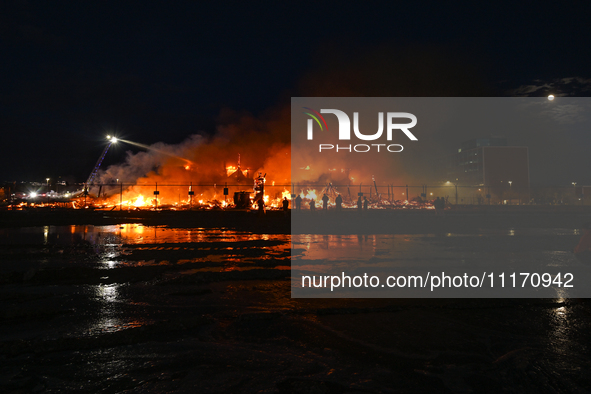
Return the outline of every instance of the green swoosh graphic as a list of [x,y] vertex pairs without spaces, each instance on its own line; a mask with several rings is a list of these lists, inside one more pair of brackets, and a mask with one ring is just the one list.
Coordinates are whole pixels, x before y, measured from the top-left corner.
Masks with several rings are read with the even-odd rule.
[[307,112],[303,112],[306,114],[312,117],[318,124],[321,128],[322,131],[323,129],[322,124],[320,122],[317,117]]

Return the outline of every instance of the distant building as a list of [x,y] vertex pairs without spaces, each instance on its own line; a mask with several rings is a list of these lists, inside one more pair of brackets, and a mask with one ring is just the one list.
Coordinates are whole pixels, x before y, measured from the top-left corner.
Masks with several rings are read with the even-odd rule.
[[527,199],[529,191],[529,167],[528,148],[521,146],[508,146],[506,138],[498,137],[472,139],[463,143],[455,154],[446,158],[441,167],[445,173],[441,175],[443,181],[461,186],[459,193],[466,195],[467,190],[476,187],[480,193],[477,198],[496,198],[505,202],[506,199],[513,199],[517,201]]

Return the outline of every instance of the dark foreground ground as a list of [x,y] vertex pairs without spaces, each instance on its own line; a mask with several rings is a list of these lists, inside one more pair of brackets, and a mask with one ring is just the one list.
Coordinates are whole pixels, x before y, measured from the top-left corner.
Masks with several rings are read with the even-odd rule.
[[289,236],[275,230],[276,236],[226,238],[219,236],[191,242],[163,237],[121,245],[116,234],[104,234],[95,244],[74,237],[72,243],[0,243],[0,392],[116,392],[139,393],[183,392],[193,393],[260,392],[299,393],[401,393],[466,392],[585,393],[591,391],[591,352],[591,304],[586,300],[555,299],[551,300],[346,300],[294,299],[290,297]]
[[432,210],[394,209],[379,209],[364,211],[349,208],[339,213],[331,209],[328,213],[318,208],[313,214],[308,210],[290,212],[296,220],[292,221],[281,211],[269,210],[262,219],[255,211],[233,210],[154,211],[150,210],[113,211],[60,209],[34,209],[18,211],[0,209],[0,228],[23,227],[53,225],[109,225],[121,223],[141,223],[152,226],[162,225],[184,228],[228,228],[256,233],[282,234],[299,233],[329,234],[386,233],[430,233],[439,231],[456,232],[466,232],[484,227],[502,229],[517,227],[546,228],[551,226],[569,228],[591,221],[591,206],[530,206],[469,205],[452,207],[438,215]]

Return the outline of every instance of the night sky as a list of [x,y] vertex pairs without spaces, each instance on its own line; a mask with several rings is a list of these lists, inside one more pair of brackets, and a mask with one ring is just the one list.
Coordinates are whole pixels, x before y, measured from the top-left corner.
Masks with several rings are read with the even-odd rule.
[[[591,89],[590,4],[574,6],[557,3],[546,7],[530,1],[519,5],[498,3],[476,7],[449,6],[447,2],[371,2],[347,3],[299,2],[282,5],[270,2],[243,2],[215,6],[198,2],[101,1],[87,2],[7,1],[0,3],[0,128],[1,134],[0,181],[42,181],[47,177],[84,182],[103,148],[105,135],[110,133],[145,144],[159,142],[178,143],[194,133],[214,134],[217,126],[232,121],[232,114],[250,113],[257,118],[274,109],[289,104],[290,96],[481,96],[542,95],[589,96]],[[104,165],[121,162],[131,145],[110,150]]]

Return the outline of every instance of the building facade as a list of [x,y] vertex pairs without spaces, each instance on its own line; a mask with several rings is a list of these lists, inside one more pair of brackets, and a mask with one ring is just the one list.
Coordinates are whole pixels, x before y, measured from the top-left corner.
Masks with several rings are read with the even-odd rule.
[[511,146],[507,144],[506,138],[497,137],[475,139],[464,142],[455,154],[445,159],[442,165],[444,172],[441,176],[444,183],[456,185],[461,198],[476,198],[480,201],[493,199],[497,202],[505,203],[526,202],[529,198],[529,165],[528,148],[521,146]]

